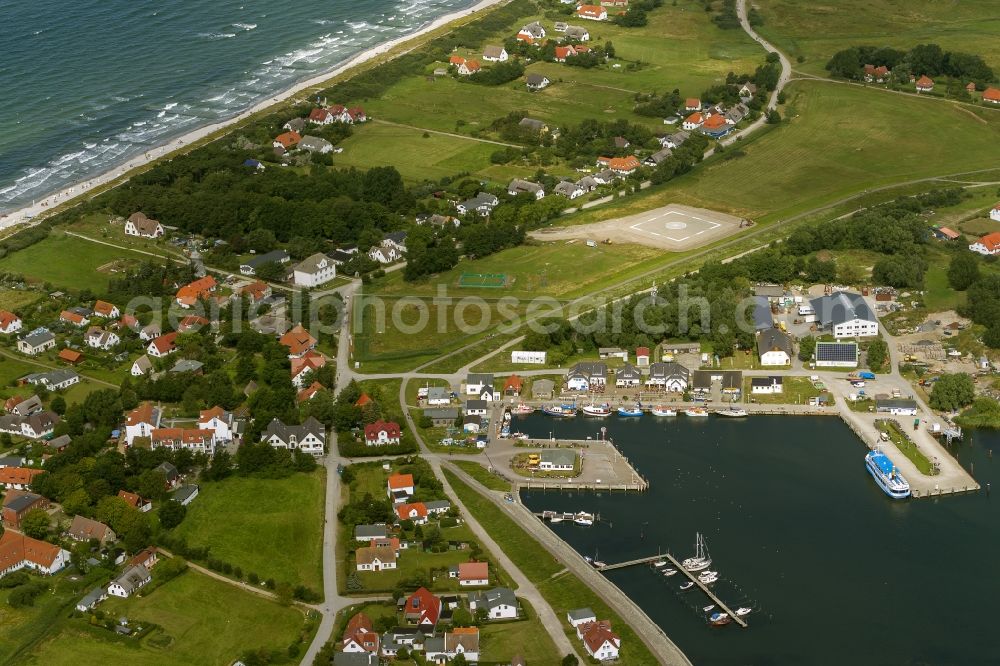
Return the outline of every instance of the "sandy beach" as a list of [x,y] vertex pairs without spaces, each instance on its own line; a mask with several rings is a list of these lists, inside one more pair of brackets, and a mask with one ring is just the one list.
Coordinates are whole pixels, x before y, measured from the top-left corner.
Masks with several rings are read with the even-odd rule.
[[39,223],[53,209],[83,197],[89,192],[115,180],[127,180],[129,172],[180,151],[185,147],[221,130],[239,123],[257,113],[294,96],[304,90],[320,85],[352,68],[378,57],[398,46],[448,24],[506,0],[482,0],[474,6],[442,16],[416,31],[399,37],[362,52],[342,64],[295,84],[282,92],[275,94],[234,116],[199,128],[160,144],[102,173],[75,183],[21,208],[14,210],[0,220],[0,230],[24,223]]

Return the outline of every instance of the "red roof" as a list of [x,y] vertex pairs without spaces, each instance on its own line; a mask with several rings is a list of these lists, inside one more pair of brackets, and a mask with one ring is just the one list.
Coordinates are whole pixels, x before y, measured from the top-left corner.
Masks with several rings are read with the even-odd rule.
[[266,297],[270,289],[269,285],[259,280],[242,287],[239,293],[248,295],[253,302],[259,301]]
[[9,412],[12,410],[19,404],[25,400],[24,396],[15,395],[5,401],[4,406],[5,411]]
[[118,491],[118,497],[122,498],[130,505],[136,508],[138,508],[144,503],[139,495],[123,490]]
[[925,75],[923,75],[916,81],[916,88],[926,88],[928,89],[933,87],[934,83],[932,79]]
[[330,111],[324,108],[314,108],[309,115],[309,120],[316,122],[324,122],[327,118],[331,114]]
[[140,423],[153,423],[153,405],[149,401],[140,405],[128,413],[126,421],[127,425],[136,425]]
[[576,50],[571,46],[556,46],[555,49],[555,57],[558,59],[563,60],[569,56],[576,54]]
[[44,470],[20,467],[4,467],[0,469],[0,485],[30,485],[34,477],[42,473]]
[[5,571],[25,561],[31,562],[37,565],[48,568],[52,566],[60,551],[58,546],[34,539],[12,531],[5,531],[0,537],[0,571]]
[[685,108],[698,109],[701,107],[701,103],[700,99],[696,98],[687,98],[685,101]]
[[84,317],[77,313],[65,310],[60,313],[60,319],[64,320],[69,321],[76,324],[80,324],[84,321]]
[[13,323],[21,319],[15,314],[11,312],[4,310],[0,310],[0,328],[5,329],[9,327]]
[[875,70],[875,66],[872,64],[865,64],[863,68],[865,73],[868,74],[874,74]]
[[489,567],[487,562],[465,562],[458,565],[459,572],[458,577],[459,581],[467,580],[489,580]]
[[214,418],[225,420],[226,416],[226,412],[222,407],[217,405],[209,409],[200,411],[199,419],[199,423],[205,423],[212,420]]
[[110,316],[112,311],[117,308],[112,304],[101,300],[97,300],[94,306],[94,311],[98,314],[106,317]]
[[379,440],[379,434],[384,431],[389,439],[398,439],[400,436],[400,427],[398,423],[394,422],[385,422],[380,420],[365,426],[365,439],[371,441]]
[[626,172],[635,170],[641,165],[635,156],[628,156],[623,158],[613,158],[608,161],[608,167],[614,171],[619,171]]
[[404,610],[404,615],[418,615],[418,624],[428,623],[432,625],[436,625],[440,614],[441,602],[439,598],[435,596],[425,588],[421,587],[407,598]]
[[699,125],[703,122],[703,115],[699,112],[694,112],[685,119],[684,123],[691,123]]
[[887,75],[889,71],[887,67],[883,65],[875,68],[874,73],[878,76],[882,76]]
[[326,357],[319,353],[308,349],[302,357],[292,359],[291,364],[291,376],[296,377],[301,373],[307,371],[315,370],[325,366],[327,361]]
[[421,502],[416,502],[397,505],[395,508],[398,516],[402,520],[406,520],[414,518],[426,518],[428,514],[425,504]]
[[79,362],[83,357],[82,353],[70,349],[64,348],[58,353],[58,358],[72,364]]
[[214,435],[213,430],[205,430],[194,428],[153,428],[151,435],[151,441],[156,442],[170,443],[175,442],[185,444],[203,444],[212,439]]
[[533,44],[534,39],[530,34],[524,33],[519,33],[515,36],[518,41],[522,41],[528,44]]
[[312,399],[319,392],[324,389],[324,386],[317,381],[314,381],[309,387],[305,388],[298,392],[297,397],[297,402],[304,402]]
[[206,276],[181,287],[176,294],[177,301],[183,304],[190,305],[194,304],[199,298],[204,298],[217,287],[217,283],[214,277],[210,276]]
[[460,56],[452,55],[449,60],[449,64],[458,66],[466,62],[466,59]]
[[638,347],[636,350],[636,357],[644,356],[648,357],[650,354],[650,349],[647,347]]
[[410,474],[392,474],[388,480],[388,487],[392,490],[396,490],[408,488],[412,488],[414,485],[413,476]]
[[982,96],[984,100],[993,102],[1000,103],[1000,89],[991,87],[984,89],[984,91]]
[[465,61],[465,65],[467,69],[471,72],[475,72],[480,70],[481,68],[479,61],[470,59]]
[[369,631],[373,631],[373,625],[369,617],[362,612],[359,612],[350,618],[345,630],[345,637],[352,635],[359,630]]
[[504,384],[503,391],[506,392],[509,388],[514,390],[519,393],[521,392],[523,384],[522,379],[518,375],[514,374],[508,377]]
[[289,348],[290,355],[299,355],[316,345],[317,340],[314,338],[299,324],[284,334],[280,339],[280,344]]
[[161,354],[167,353],[173,350],[176,345],[177,332],[172,332],[160,336],[151,341],[151,345]]
[[581,5],[577,10],[578,15],[585,16],[599,16],[604,12],[606,15],[606,10],[599,6],[591,5]]
[[978,242],[986,247],[987,251],[994,252],[1000,251],[1000,232],[993,232],[980,238]]
[[356,407],[363,407],[373,402],[371,398],[366,393],[362,393],[358,400],[354,403]]
[[703,124],[703,127],[709,129],[717,129],[726,126],[726,122],[724,117],[720,114],[716,114],[711,116],[707,118]]
[[595,653],[608,641],[617,648],[620,644],[620,637],[609,629],[606,623],[602,622],[592,622],[582,626],[582,638],[591,653]]
[[941,227],[937,230],[947,238],[953,240],[957,239],[961,236],[959,233],[949,228],[945,227]]
[[292,131],[283,133],[275,137],[274,141],[280,144],[286,149],[296,146],[301,140],[301,135],[297,132]]

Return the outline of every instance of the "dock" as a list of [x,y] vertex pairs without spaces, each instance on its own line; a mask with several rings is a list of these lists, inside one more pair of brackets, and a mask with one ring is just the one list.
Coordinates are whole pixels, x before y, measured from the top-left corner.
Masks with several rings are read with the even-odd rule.
[[607,571],[617,569],[624,568],[641,564],[651,563],[665,559],[668,557],[663,554],[658,554],[658,555],[640,558],[623,562],[596,567],[598,571]]

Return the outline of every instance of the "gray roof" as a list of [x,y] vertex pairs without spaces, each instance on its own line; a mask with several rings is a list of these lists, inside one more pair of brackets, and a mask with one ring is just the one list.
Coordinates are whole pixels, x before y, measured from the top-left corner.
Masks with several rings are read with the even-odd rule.
[[379,658],[375,653],[361,652],[335,652],[333,660],[334,666],[378,666],[379,662]]
[[175,479],[179,476],[179,471],[172,463],[164,461],[153,470],[163,473],[167,480],[168,481]]
[[669,147],[665,147],[655,152],[646,159],[656,164],[659,164],[672,155],[672,151]]
[[142,565],[134,565],[126,570],[114,581],[130,593],[139,587],[151,578],[150,573],[146,567]]
[[577,363],[569,370],[568,377],[577,376],[586,376],[588,379],[592,376],[602,377],[607,375],[607,364],[600,362],[581,361]]
[[36,347],[54,340],[55,336],[49,331],[37,331],[26,336],[21,339],[31,346]]
[[287,425],[276,418],[273,419],[262,434],[262,440],[267,440],[273,435],[277,435],[280,441],[287,443],[294,435],[296,440],[300,441],[310,434],[312,434],[324,442],[326,439],[326,433],[325,428],[315,417],[310,416],[300,425]]
[[565,31],[565,34],[570,37],[579,38],[586,34],[589,34],[589,31],[585,28],[577,26],[568,26]]
[[755,330],[760,331],[773,327],[773,319],[769,302],[766,296],[754,296],[753,320]]
[[494,375],[491,373],[471,373],[467,375],[467,384],[482,384],[492,388],[494,381]]
[[535,73],[527,74],[526,80],[527,86],[538,86],[544,84],[548,79],[543,75]]
[[107,596],[106,588],[102,587],[96,587],[86,595],[78,602],[77,606],[80,607],[90,608],[102,599]]
[[25,457],[14,455],[8,455],[0,457],[0,468],[7,467],[18,467],[24,465],[26,461]]
[[554,380],[544,379],[537,379],[532,382],[531,387],[532,395],[549,394],[553,392],[555,384]]
[[496,196],[488,193],[480,192],[474,197],[463,202],[459,205],[467,211],[477,210],[480,208],[492,208],[498,204],[498,200]]
[[683,144],[690,137],[690,133],[686,131],[682,130],[667,136],[667,139],[675,146],[679,146]]
[[771,298],[776,298],[784,295],[784,288],[780,285],[768,285],[764,284],[754,286],[753,291],[756,296],[763,296]]
[[543,190],[542,186],[527,180],[519,179],[513,179],[508,186],[508,191],[536,193]]
[[43,404],[40,398],[36,395],[33,395],[17,404],[11,411],[20,416],[26,416],[31,413],[43,409]]
[[482,606],[488,608],[493,608],[502,605],[517,607],[517,600],[514,591],[509,588],[503,587],[497,587],[490,590],[473,592],[468,593],[467,598],[470,605],[474,603],[478,606]]
[[624,366],[616,371],[616,379],[639,379],[642,375],[641,371],[629,363],[626,363]]
[[527,117],[525,117],[519,122],[519,126],[528,127],[532,129],[537,131],[541,131],[545,128],[546,124],[544,121]]
[[385,524],[376,524],[372,525],[357,525],[355,528],[355,538],[357,539],[366,538],[385,538],[387,533],[387,528]]
[[690,372],[685,366],[675,362],[664,362],[655,362],[650,365],[650,378],[677,378],[682,379],[686,382],[689,380]]
[[501,46],[492,45],[488,45],[484,47],[483,54],[484,58],[500,58],[504,52],[504,48]]
[[884,399],[880,400],[876,400],[876,410],[903,409],[916,409],[917,405],[916,401],[911,399]]
[[584,189],[593,189],[599,186],[600,184],[596,179],[591,176],[585,176],[577,181],[576,185]]
[[428,387],[428,399],[449,398],[449,393],[446,388],[440,387]]
[[695,370],[692,374],[692,387],[698,389],[710,389],[712,385],[712,377],[721,377],[721,386],[725,389],[734,389],[741,388],[742,382],[742,371],[736,370]]
[[332,149],[332,143],[325,139],[318,137],[308,135],[303,137],[297,146],[301,149],[309,151],[318,151],[320,152]]
[[775,328],[771,328],[760,331],[757,343],[758,353],[760,356],[769,351],[780,350],[791,356],[792,352],[792,342],[790,336],[779,329]]
[[182,502],[197,493],[200,488],[196,485],[183,485],[174,492],[171,497],[174,501]]
[[321,253],[316,253],[311,255],[296,265],[293,270],[311,274],[318,272],[320,269],[320,263],[333,261],[328,257]]
[[468,410],[483,410],[487,409],[488,405],[487,400],[477,399],[466,400],[465,408]]
[[545,450],[540,453],[540,458],[542,462],[546,462],[560,466],[573,466],[576,462],[576,451],[565,449],[552,449],[550,450]]
[[751,378],[751,386],[762,386],[783,385],[783,378],[780,376],[774,375],[776,376],[756,377]]
[[876,316],[860,294],[848,292],[836,292],[838,293],[810,300],[818,320],[823,327],[832,326],[856,319],[877,322]]
[[448,419],[453,420],[458,417],[459,410],[456,408],[429,408],[423,410],[423,415],[435,419]]
[[274,262],[283,263],[289,261],[290,257],[286,251],[278,249],[263,254],[253,256],[242,262],[241,266],[248,266],[254,269],[266,263]]
[[66,434],[54,438],[50,440],[45,443],[46,447],[54,449],[59,449],[69,445],[72,441],[70,436]]
[[42,496],[34,493],[26,493],[11,500],[4,505],[4,508],[8,508],[18,513],[29,507],[42,498]]
[[543,27],[536,21],[529,24],[521,28],[521,32],[525,32],[530,34],[534,38],[539,38],[544,37],[545,31]]
[[593,617],[597,617],[593,610],[588,607],[576,609],[568,611],[568,617],[575,621]]
[[554,192],[568,197],[571,196],[579,190],[584,188],[574,183],[569,181],[563,181],[554,186]]
[[189,372],[196,372],[202,368],[204,364],[199,361],[188,359],[181,359],[171,368],[170,372],[174,373]]
[[428,511],[443,510],[447,510],[451,508],[451,503],[447,500],[434,500],[430,501],[424,502],[425,507]]

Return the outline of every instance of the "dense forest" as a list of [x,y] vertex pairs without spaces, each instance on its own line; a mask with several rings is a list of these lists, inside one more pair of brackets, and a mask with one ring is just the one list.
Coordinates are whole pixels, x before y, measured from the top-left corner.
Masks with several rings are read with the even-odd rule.
[[898,70],[917,76],[926,75],[931,77],[944,76],[955,78],[963,82],[972,81],[981,89],[995,80],[994,72],[979,55],[964,53],[956,51],[944,51],[938,44],[919,44],[907,52],[889,47],[863,46],[853,47],[836,52],[828,62],[825,68],[834,76],[858,80],[863,77],[863,67],[867,64],[886,67],[895,74]]

